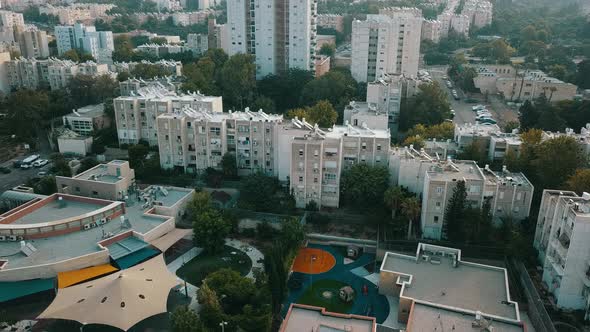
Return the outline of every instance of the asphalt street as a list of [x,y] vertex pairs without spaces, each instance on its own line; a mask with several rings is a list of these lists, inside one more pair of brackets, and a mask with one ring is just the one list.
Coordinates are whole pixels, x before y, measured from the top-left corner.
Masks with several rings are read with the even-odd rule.
[[[5,167],[11,170],[11,172],[7,174],[0,173],[0,193],[15,187],[22,184],[26,183],[29,178],[38,177],[37,173],[41,171],[47,172],[51,167],[51,163],[39,168],[35,167],[28,169],[19,169],[13,167],[13,163],[16,159],[15,159],[2,163],[0,166]],[[41,157],[46,160],[49,156],[45,155]],[[24,156],[18,159],[20,160],[24,159],[27,156]]]

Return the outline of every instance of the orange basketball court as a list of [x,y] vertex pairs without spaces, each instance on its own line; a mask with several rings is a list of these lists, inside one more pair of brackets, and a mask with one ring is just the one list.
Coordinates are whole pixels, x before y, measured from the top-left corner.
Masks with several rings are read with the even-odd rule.
[[326,272],[332,269],[336,265],[335,257],[327,251],[321,249],[311,248],[303,248],[299,250],[298,254],[295,259],[293,266],[293,271],[308,274],[318,274]]

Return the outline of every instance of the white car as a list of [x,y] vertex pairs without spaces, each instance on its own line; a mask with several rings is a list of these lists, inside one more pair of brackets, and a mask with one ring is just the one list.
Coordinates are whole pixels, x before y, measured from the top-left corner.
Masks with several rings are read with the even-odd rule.
[[48,164],[48,160],[44,159],[40,159],[38,160],[34,162],[33,161],[33,166],[36,167],[40,167],[44,166]]
[[478,110],[477,115],[491,115],[491,112],[490,112],[486,110],[484,111],[479,111]]
[[39,176],[46,176],[47,174],[47,172],[45,171],[41,171],[36,174]]
[[473,106],[472,109],[473,111],[484,110],[486,109],[486,106],[482,105],[475,105],[477,106]]

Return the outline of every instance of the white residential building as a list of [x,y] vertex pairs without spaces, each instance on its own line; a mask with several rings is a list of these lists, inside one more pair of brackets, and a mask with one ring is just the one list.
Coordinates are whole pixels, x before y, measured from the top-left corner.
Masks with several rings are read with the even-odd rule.
[[148,80],[131,78],[125,81],[119,83],[119,91],[121,96],[133,96],[139,94],[140,89],[148,87],[156,88],[170,91],[171,92],[175,92],[179,91],[181,81],[169,76],[165,77],[159,77]]
[[9,11],[4,10],[0,10],[0,27],[2,28],[6,28],[13,29],[16,27],[25,25],[23,15],[22,13],[17,13]]
[[529,216],[534,187],[522,173],[513,173],[504,168],[502,172],[494,172],[487,167],[483,169],[479,168],[475,161],[452,161],[448,159],[444,161],[440,161],[431,166],[426,172],[424,179],[424,188],[422,192],[421,225],[422,233],[424,238],[438,239],[445,238],[443,222],[446,209],[458,181],[465,181],[467,200],[471,207],[481,208],[487,200],[490,204],[490,211],[494,219],[505,218],[516,220],[521,220]]
[[72,49],[80,49],[91,55],[100,63],[112,63],[112,53],[114,50],[113,36],[111,31],[96,31],[95,26],[87,26],[77,23],[72,26],[55,26],[55,37],[57,42],[58,54],[60,55]]
[[108,67],[106,64],[98,64],[93,62],[77,63],[71,61],[52,58],[42,60],[30,59],[20,58],[7,62],[8,79],[11,89],[37,89],[45,87],[49,87],[53,90],[57,90],[67,86],[72,77],[79,74],[94,76],[109,74]]
[[421,40],[429,40],[437,44],[440,40],[442,32],[442,27],[443,25],[441,21],[437,20],[424,20],[423,22],[421,34]]
[[335,126],[325,131],[316,127],[309,130],[307,134],[293,138],[291,146],[290,162],[291,166],[290,177],[290,188],[295,198],[297,207],[303,208],[309,203],[313,201],[320,207],[338,207],[340,195],[340,181],[341,173],[355,164],[364,163],[374,166],[380,166],[387,167],[390,143],[390,134],[388,130],[381,130],[357,127],[349,125]]
[[585,318],[589,319],[590,293],[590,243],[588,239],[590,235],[590,194],[584,192],[581,198],[575,192],[555,190],[544,190],[538,217],[534,242],[534,246],[538,251],[538,258],[543,266],[543,275],[542,279],[553,298],[557,307],[569,310],[585,310]]
[[422,17],[411,12],[389,8],[380,12],[384,14],[376,15],[368,15],[365,21],[354,20],[352,24],[352,56],[351,73],[355,80],[362,82],[371,82],[385,74],[403,74],[409,76],[417,76],[422,23]]
[[202,11],[182,12],[176,12],[172,14],[173,24],[179,26],[186,26],[205,23],[211,15],[215,15],[215,12],[211,10],[200,10]]
[[117,6],[112,4],[82,3],[76,3],[66,6],[56,6],[48,5],[39,7],[40,14],[53,15],[58,17],[60,24],[67,25],[73,25],[78,22],[83,21],[94,21],[95,19],[107,16],[107,12]]
[[278,150],[276,145],[280,126],[283,119],[281,115],[270,115],[260,111],[252,112],[247,109],[243,112],[211,112],[205,109],[198,110],[187,106],[179,110],[157,116],[158,145],[160,156],[160,164],[163,169],[171,169],[176,168],[189,173],[203,172],[207,168],[221,168],[221,159],[227,153],[231,154],[236,160],[239,175],[245,175],[260,171],[270,175],[275,175],[277,170]]
[[44,31],[39,29],[32,25],[27,25],[21,30],[19,29],[15,31],[20,48],[22,57],[31,58],[46,58],[50,55],[49,51],[47,33]]
[[471,18],[469,16],[461,14],[455,14],[451,16],[450,29],[461,35],[468,36],[471,22]]
[[208,34],[188,34],[187,39],[186,46],[192,51],[194,56],[199,56],[203,54],[207,51],[209,47],[208,42]]
[[136,91],[130,96],[122,96],[114,99],[115,116],[119,141],[120,144],[135,144],[144,139],[151,146],[158,146],[158,142],[157,123],[156,119],[159,115],[171,113],[175,111],[179,111],[186,107],[196,110],[203,110],[212,113],[223,112],[222,97],[215,97],[205,96],[197,93],[187,94],[178,94],[165,88],[153,86],[147,86]]
[[314,71],[315,59],[317,4],[315,0],[300,0],[296,1],[278,0],[236,0],[227,2],[228,20],[228,30],[230,37],[230,56],[239,53],[251,54],[255,57],[257,78],[259,78],[292,68]]
[[175,54],[184,52],[190,50],[187,46],[182,45],[166,44],[159,44],[151,43],[149,44],[140,45],[134,49],[138,52],[143,52],[150,55],[158,58],[168,54]]
[[496,89],[505,99],[526,101],[527,100],[531,101],[536,99],[543,95],[551,102],[555,102],[565,100],[573,100],[577,93],[577,86],[573,84],[564,82],[556,78],[551,77],[539,70],[529,70],[518,74],[518,77],[499,77],[496,81]]
[[79,108],[71,113],[64,116],[62,118],[63,125],[72,131],[83,136],[90,136],[94,131],[110,127],[111,123],[109,117],[104,114],[104,104],[98,104],[96,105],[90,105]]
[[337,14],[318,14],[317,17],[317,23],[318,27],[326,28],[328,29],[332,29],[339,32],[344,32],[344,16]]
[[469,0],[466,1],[461,14],[468,16],[470,19],[470,24],[476,27],[480,28],[491,24],[493,17],[493,4],[486,0]]
[[117,74],[118,73],[125,72],[129,73],[133,71],[136,66],[141,65],[152,65],[157,66],[167,71],[168,75],[182,77],[182,64],[180,61],[162,60],[164,59],[153,62],[145,60],[138,62],[116,62],[111,66]]

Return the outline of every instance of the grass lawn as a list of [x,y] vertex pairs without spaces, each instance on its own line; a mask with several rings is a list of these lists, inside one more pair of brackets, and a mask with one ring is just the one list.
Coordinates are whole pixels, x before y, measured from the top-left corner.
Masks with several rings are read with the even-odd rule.
[[225,246],[222,252],[214,255],[208,255],[202,254],[194,258],[186,263],[177,271],[177,275],[188,282],[196,286],[200,286],[204,278],[209,274],[223,268],[230,268],[237,271],[243,276],[249,273],[253,264],[247,254],[233,247]]
[[[329,279],[324,279],[313,283],[313,287],[309,287],[299,299],[297,299],[296,303],[320,307],[324,307],[328,311],[340,313],[347,313],[352,309],[353,302],[347,303],[342,301],[339,296],[339,292],[340,288],[347,285],[346,283]],[[332,292],[332,297],[328,299],[322,296],[322,294],[327,291]]]

